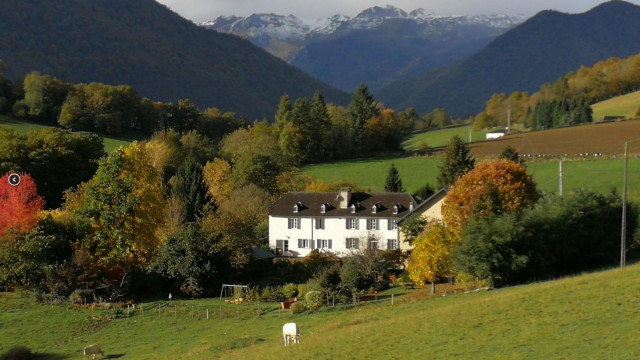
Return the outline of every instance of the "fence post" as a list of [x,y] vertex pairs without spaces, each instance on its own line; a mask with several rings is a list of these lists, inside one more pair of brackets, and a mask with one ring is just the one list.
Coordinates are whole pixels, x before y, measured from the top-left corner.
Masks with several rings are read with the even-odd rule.
[[178,304],[174,305],[174,318],[177,318],[177,305]]
[[130,306],[131,305],[127,304],[127,314],[129,317],[130,313]]
[[206,319],[209,320],[209,310],[207,307],[206,314]]
[[394,294],[392,294],[391,299],[391,303],[393,306],[394,302]]
[[161,308],[159,303],[158,305],[158,317],[160,317],[161,312]]

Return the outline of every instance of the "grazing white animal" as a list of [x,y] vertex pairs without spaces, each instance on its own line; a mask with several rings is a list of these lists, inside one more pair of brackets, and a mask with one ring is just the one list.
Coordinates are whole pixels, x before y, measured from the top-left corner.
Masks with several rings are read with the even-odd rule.
[[296,323],[288,323],[283,326],[284,345],[286,346],[290,344],[291,340],[293,340],[293,343],[299,344],[299,331],[298,327]]
[[100,355],[104,356],[104,353],[102,349],[97,344],[93,344],[85,347],[83,351],[83,352],[85,359],[87,355],[93,355],[93,359],[95,359],[96,354],[100,354]]

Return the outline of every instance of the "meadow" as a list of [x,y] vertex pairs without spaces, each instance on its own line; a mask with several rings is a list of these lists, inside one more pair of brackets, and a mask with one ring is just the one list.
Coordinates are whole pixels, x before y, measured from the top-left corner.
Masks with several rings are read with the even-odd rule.
[[[437,183],[438,168],[442,162],[441,157],[414,157],[379,159],[368,159],[338,162],[309,166],[301,168],[301,173],[310,175],[317,179],[327,182],[343,180],[377,192],[384,192],[384,184],[390,166],[393,162],[397,168],[406,190],[413,193],[427,182],[435,187]],[[614,188],[622,195],[624,168],[624,159],[617,158],[596,160],[572,159],[563,161],[563,192],[568,192],[580,188],[591,190],[604,194],[608,193]],[[530,161],[526,163],[527,170],[542,191],[558,193],[559,187],[559,159]],[[628,162],[628,198],[640,203],[640,157],[631,157]]]
[[[15,346],[26,346],[45,360],[79,358],[83,347],[91,342],[100,344],[107,358],[140,359],[344,359],[382,358],[387,359],[423,358],[540,359],[630,359],[639,357],[637,319],[640,314],[640,265],[628,267],[545,282],[490,291],[464,292],[433,296],[424,289],[416,289],[403,296],[396,296],[393,305],[389,299],[375,303],[346,306],[325,307],[318,311],[293,314],[288,310],[279,310],[276,304],[220,304],[217,299],[163,301],[141,304],[130,314],[125,310],[92,310],[82,307],[36,303],[32,296],[20,298],[17,293],[0,293],[0,355]],[[281,330],[283,323],[297,322],[301,330],[301,344],[284,348]],[[213,309],[208,320],[203,313],[205,307]],[[218,316],[220,307],[224,317]]]
[[452,127],[444,129],[429,131],[414,134],[402,143],[403,150],[412,151],[421,148],[425,145],[431,148],[436,148],[444,146],[448,144],[451,137],[458,135],[466,141],[468,141],[470,136],[472,142],[481,141],[486,139],[487,130],[475,131],[471,125],[465,125],[463,126]]
[[[140,141],[147,139],[150,136],[141,134],[132,133],[119,136],[101,136],[104,140],[104,145],[106,153],[110,153],[121,146],[125,147],[135,140]],[[15,119],[15,118],[4,115],[0,115],[0,127],[5,127],[10,128],[21,134],[25,134],[31,131],[39,130],[48,127],[45,125],[39,124]]]
[[602,116],[623,116],[627,118],[635,118],[640,105],[640,90],[632,93],[627,94],[603,101],[592,105],[593,115],[593,119],[596,120]]

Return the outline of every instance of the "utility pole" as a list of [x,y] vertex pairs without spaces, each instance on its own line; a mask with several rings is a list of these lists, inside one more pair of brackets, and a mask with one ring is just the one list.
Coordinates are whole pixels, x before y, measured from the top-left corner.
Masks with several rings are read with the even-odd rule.
[[563,194],[563,163],[561,159],[559,162],[559,196],[562,196]]
[[627,182],[628,154],[628,142],[625,142],[624,173],[623,187],[622,210],[622,219],[621,242],[620,267],[624,268],[626,264],[626,209],[627,187]]
[[508,119],[507,130],[507,134],[511,133],[510,132],[511,113],[511,104],[509,104],[508,107]]

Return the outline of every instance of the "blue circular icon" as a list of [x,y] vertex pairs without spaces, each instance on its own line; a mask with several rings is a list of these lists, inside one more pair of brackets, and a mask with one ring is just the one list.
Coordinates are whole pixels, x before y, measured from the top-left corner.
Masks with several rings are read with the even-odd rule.
[[8,180],[9,184],[12,186],[17,186],[20,184],[21,180],[20,176],[18,174],[14,173],[13,173],[9,175]]

